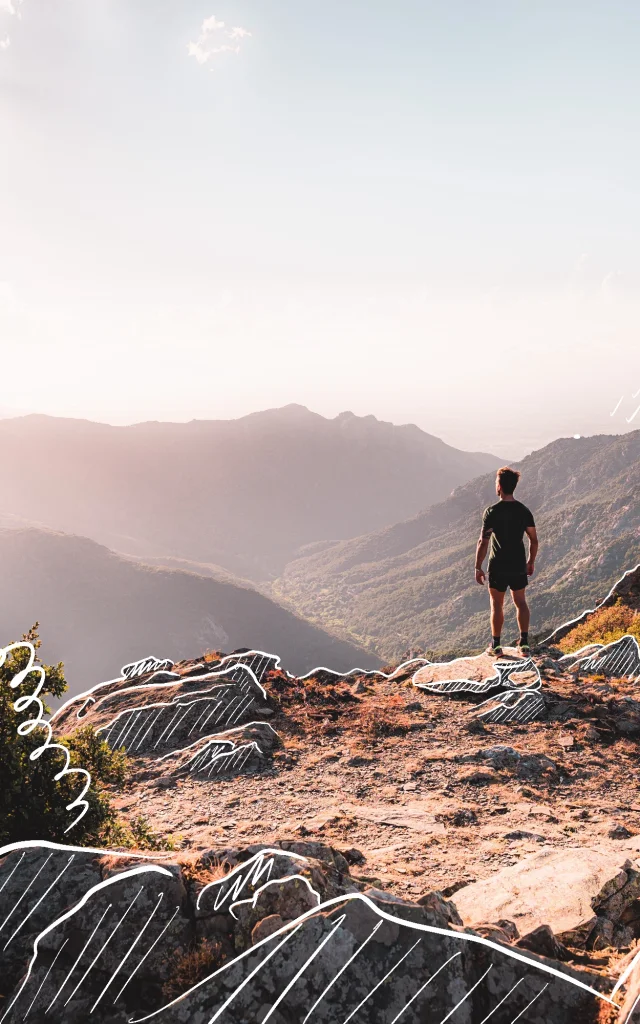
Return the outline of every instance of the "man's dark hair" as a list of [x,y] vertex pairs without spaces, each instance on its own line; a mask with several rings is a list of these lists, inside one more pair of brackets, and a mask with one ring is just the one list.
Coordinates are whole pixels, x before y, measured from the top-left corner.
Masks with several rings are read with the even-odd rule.
[[508,495],[512,495],[520,478],[520,472],[508,467],[502,467],[497,472],[497,479],[502,491]]

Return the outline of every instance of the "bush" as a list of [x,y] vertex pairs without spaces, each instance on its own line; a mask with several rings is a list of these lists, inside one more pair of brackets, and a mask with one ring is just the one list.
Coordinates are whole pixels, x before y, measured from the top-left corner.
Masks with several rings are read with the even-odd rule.
[[[111,804],[106,786],[122,787],[127,776],[127,758],[124,751],[114,751],[95,732],[91,726],[85,726],[61,740],[51,740],[60,745],[46,749],[34,760],[31,755],[46,744],[48,729],[44,725],[28,730],[29,721],[38,718],[38,707],[33,701],[27,705],[26,697],[37,693],[40,673],[33,671],[14,689],[10,684],[18,673],[28,667],[31,655],[27,647],[10,651],[0,669],[0,844],[33,839],[66,842],[76,845],[101,845],[111,842],[115,845],[156,849],[167,846],[152,833],[142,817],[130,825],[121,821]],[[47,696],[60,698],[67,688],[61,663],[56,666],[41,666],[45,678],[37,695],[42,703],[42,716],[51,714],[43,698]],[[80,796],[87,780],[84,774],[71,773],[56,781],[55,777],[67,764],[67,756],[61,746],[69,752],[69,769],[82,769],[91,775],[91,784],[84,797],[88,805],[87,812],[73,824],[79,813],[78,803],[71,811],[68,806]],[[37,622],[23,638],[38,651],[40,644]]]
[[163,986],[163,994],[166,999],[171,1000],[177,997],[203,980],[219,967],[223,961],[222,946],[220,942],[204,938],[190,946],[186,951],[175,956],[172,960],[170,974]]
[[640,614],[627,606],[619,598],[616,603],[609,607],[600,609],[587,618],[585,622],[579,624],[558,643],[559,648],[566,653],[570,653],[592,643],[600,643],[607,644],[619,639],[625,635],[635,636],[640,642]]

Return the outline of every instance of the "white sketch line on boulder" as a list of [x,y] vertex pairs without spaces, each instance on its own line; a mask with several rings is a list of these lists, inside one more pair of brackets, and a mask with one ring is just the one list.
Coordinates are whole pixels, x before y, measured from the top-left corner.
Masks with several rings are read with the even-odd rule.
[[[503,956],[565,982],[615,1007],[620,1008],[613,999],[577,978],[573,977],[548,963],[529,958],[524,952],[505,945],[500,945],[481,935],[455,931],[435,926],[406,921],[383,910],[363,893],[347,893],[330,899],[307,911],[291,922],[287,922],[279,929],[266,938],[259,941],[170,1002],[152,1013],[132,1020],[130,1024],[141,1024],[163,1012],[218,976],[256,953],[261,947],[283,936],[283,940],[258,964],[225,1001],[208,1023],[212,1024],[269,959],[299,930],[307,919],[318,914],[324,914],[332,907],[354,900],[361,901],[381,919],[396,925],[401,924],[412,930],[435,935],[464,944],[480,945],[493,950]],[[198,898],[197,906],[206,889],[227,879],[211,883],[203,889]],[[286,851],[276,850],[279,855],[294,856]]]
[[[56,928],[79,912],[91,898],[95,894],[127,878],[131,878],[146,873],[154,873],[173,878],[173,874],[168,869],[156,864],[147,864],[125,870],[98,883],[89,889],[74,906],[50,923],[34,940],[32,957],[29,962],[26,974],[13,999],[5,1011],[0,1021],[4,1020],[22,993],[30,978],[37,956],[39,946],[42,940]],[[84,852],[83,848],[73,848],[51,844],[46,844],[55,849],[76,849]],[[45,845],[36,841],[32,841],[27,844],[33,846]],[[97,852],[104,854],[109,851],[102,850]],[[130,856],[125,853],[121,856]],[[5,851],[0,850],[0,855]]]
[[235,901],[229,905],[229,912],[233,918],[237,920],[237,916],[234,911],[236,907],[249,904],[254,908],[261,894],[271,887],[294,881],[302,881],[316,900],[318,907],[322,901],[320,894],[305,877],[299,874],[293,874],[271,879],[258,888],[250,899]]

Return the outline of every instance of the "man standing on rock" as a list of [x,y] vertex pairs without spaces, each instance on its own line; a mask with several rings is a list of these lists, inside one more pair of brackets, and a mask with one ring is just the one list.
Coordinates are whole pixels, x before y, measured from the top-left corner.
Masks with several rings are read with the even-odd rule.
[[[491,540],[491,548],[488,565],[488,575],[491,609],[492,642],[486,652],[496,657],[502,656],[501,633],[504,620],[503,602],[507,588],[511,590],[512,599],[515,606],[520,635],[518,647],[521,653],[527,657],[530,653],[528,636],[530,613],[525,594],[528,578],[533,575],[538,546],[536,529],[532,513],[526,506],[514,498],[513,493],[520,478],[520,473],[508,467],[503,467],[497,471],[496,492],[500,501],[486,509],[483,515],[481,534],[477,544],[475,568],[475,576],[477,584],[484,585],[487,578],[482,566]],[[524,543],[525,532],[529,539],[529,557],[527,562]]]

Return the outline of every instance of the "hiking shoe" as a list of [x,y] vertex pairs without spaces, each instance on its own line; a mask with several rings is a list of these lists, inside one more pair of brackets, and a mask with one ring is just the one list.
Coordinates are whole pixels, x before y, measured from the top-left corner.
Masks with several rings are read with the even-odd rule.
[[523,656],[528,657],[531,655],[531,647],[527,644],[518,644],[518,650]]
[[502,646],[496,647],[489,645],[484,652],[490,656],[499,658],[503,656],[503,650]]

